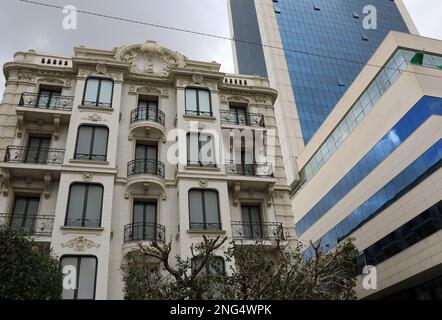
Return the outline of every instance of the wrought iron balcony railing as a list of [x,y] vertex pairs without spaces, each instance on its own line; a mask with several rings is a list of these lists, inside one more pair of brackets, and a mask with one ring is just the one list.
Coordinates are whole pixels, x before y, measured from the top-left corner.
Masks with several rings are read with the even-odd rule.
[[137,159],[130,161],[127,165],[127,175],[128,177],[136,175],[146,174],[155,175],[164,178],[165,176],[165,165],[161,161],[146,159]]
[[7,226],[14,228],[21,229],[27,232],[32,235],[39,236],[51,236],[53,227],[54,220],[54,216],[46,215],[34,215],[20,214],[0,213],[0,225]]
[[284,235],[282,223],[275,222],[267,223],[236,221],[231,221],[232,234],[232,238],[238,240],[284,240]]
[[233,161],[226,164],[226,173],[229,175],[251,176],[262,177],[273,177],[273,168],[271,163],[253,163],[249,164],[241,163],[237,163]]
[[249,112],[240,113],[233,111],[222,110],[220,113],[222,123],[227,123],[237,125],[253,126],[260,127],[265,127],[264,118],[263,114],[253,113],[247,113]]
[[5,155],[4,162],[17,163],[26,163],[46,165],[58,165],[62,164],[64,159],[65,149],[43,148],[35,147],[13,146],[8,146]]
[[151,241],[163,243],[165,242],[165,228],[162,224],[139,222],[141,223],[135,223],[129,224],[124,227],[124,243],[139,241]]
[[158,123],[163,126],[165,126],[165,115],[162,111],[155,107],[140,107],[131,111],[130,119],[130,123],[132,124],[137,122],[146,121],[150,121]]
[[34,108],[49,109],[58,110],[71,111],[72,109],[74,97],[72,96],[64,96],[54,93],[49,94],[45,93],[34,93],[24,92],[21,96],[19,106]]

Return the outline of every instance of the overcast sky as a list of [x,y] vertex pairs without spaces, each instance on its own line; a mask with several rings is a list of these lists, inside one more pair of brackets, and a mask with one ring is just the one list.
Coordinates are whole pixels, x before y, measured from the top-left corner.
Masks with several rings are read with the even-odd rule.
[[[64,30],[62,26],[63,12],[59,9],[43,7],[14,0],[0,0],[0,27],[1,33],[0,56],[0,65],[12,60],[14,52],[31,49],[57,54],[72,55],[74,46],[84,45],[88,47],[108,49],[124,44],[140,43],[148,39],[157,41],[161,45],[180,52],[192,59],[218,62],[222,63],[222,71],[233,72],[233,65],[230,41],[216,39],[169,30],[160,29],[142,25],[86,15],[78,13],[78,30]],[[230,33],[228,23],[227,0],[128,0],[124,1],[114,0],[34,0],[63,6],[69,4],[73,5],[79,10],[89,11],[141,21],[166,25],[229,37]],[[421,34],[425,36],[442,39],[442,0],[404,0]],[[2,95],[4,86],[4,77],[0,76],[0,95]]]

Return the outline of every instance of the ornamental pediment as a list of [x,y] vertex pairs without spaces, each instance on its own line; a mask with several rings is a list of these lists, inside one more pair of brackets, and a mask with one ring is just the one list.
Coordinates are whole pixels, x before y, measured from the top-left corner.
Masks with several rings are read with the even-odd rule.
[[147,41],[144,43],[114,48],[115,56],[115,60],[122,61],[129,63],[131,72],[136,74],[145,75],[167,76],[171,69],[177,68],[185,66],[186,57],[178,53],[162,47],[158,45],[155,41]]

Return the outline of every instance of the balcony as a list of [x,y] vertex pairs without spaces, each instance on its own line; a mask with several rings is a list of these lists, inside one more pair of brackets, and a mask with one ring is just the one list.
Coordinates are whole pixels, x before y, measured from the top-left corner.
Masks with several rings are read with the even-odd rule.
[[154,223],[148,223],[141,222],[139,223],[134,223],[125,225],[124,230],[124,243],[148,241],[158,242],[165,243],[165,228],[163,225]]
[[250,163],[252,164],[237,163],[231,160],[230,163],[227,163],[225,168],[228,175],[246,176],[255,177],[273,178],[273,169],[272,164],[268,163]]
[[8,146],[5,153],[4,162],[9,163],[21,163],[41,165],[49,165],[53,166],[62,164],[64,160],[65,149],[43,148],[34,147],[16,146]]
[[32,215],[14,214],[2,213],[0,216],[0,225],[4,226],[8,226],[14,228],[22,229],[30,234],[34,236],[41,237],[50,237],[52,234],[53,225],[54,221],[54,216],[44,215]]
[[154,135],[157,134],[159,138],[165,135],[165,115],[162,111],[155,107],[140,107],[131,111],[130,118],[130,124],[129,128],[132,135],[136,135],[151,134],[150,130]]
[[165,184],[165,165],[161,161],[146,159],[136,159],[131,161],[127,165],[127,182],[126,197],[129,197],[129,192],[144,192],[149,191],[162,193],[164,198],[166,189]]
[[72,109],[74,97],[72,96],[64,96],[56,94],[51,94],[35,93],[23,92],[18,107],[35,108],[45,110],[50,110],[71,111]]
[[263,114],[244,112],[246,113],[238,113],[235,111],[220,110],[220,114],[222,123],[227,123],[233,125],[251,126],[260,127],[265,127],[264,118]]
[[284,240],[284,235],[282,223],[277,222],[265,223],[259,223],[239,221],[231,221],[232,235],[233,240],[251,240],[255,241],[264,240]]

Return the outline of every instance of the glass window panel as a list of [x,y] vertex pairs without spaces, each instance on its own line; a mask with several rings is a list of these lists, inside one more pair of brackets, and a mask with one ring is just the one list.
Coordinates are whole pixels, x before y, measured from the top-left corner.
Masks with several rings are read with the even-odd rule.
[[[77,268],[77,257],[62,257],[61,262],[61,263],[64,269],[65,266],[71,266],[76,270],[75,279],[76,281],[78,271]],[[63,289],[62,298],[63,299],[74,299],[75,289]],[[76,283],[74,283],[75,288],[76,287]]]
[[193,229],[201,229],[204,227],[203,212],[202,192],[199,190],[190,190],[189,193],[189,199],[190,221],[190,228]]
[[88,79],[86,82],[86,88],[84,98],[84,105],[95,105],[96,103],[98,91],[99,81],[98,79]]
[[194,89],[186,89],[186,111],[197,111],[197,107],[196,90]]
[[88,185],[87,205],[86,210],[86,220],[84,225],[90,227],[99,227],[100,225],[101,213],[102,207],[103,187],[96,185]]
[[80,257],[80,268],[78,276],[78,286],[77,299],[94,299],[95,287],[96,262],[96,258],[92,257]]
[[89,126],[80,126],[78,130],[77,144],[76,146],[75,159],[89,159],[90,149],[92,141],[92,137],[93,127]]
[[106,161],[107,148],[108,134],[108,129],[104,127],[94,127],[94,137],[92,155],[92,160]]
[[219,224],[220,220],[219,214],[218,197],[218,193],[214,191],[206,191],[204,192],[204,196],[206,215],[206,220],[208,229],[218,229],[220,228]]
[[208,91],[206,90],[199,90],[199,106],[200,112],[202,112],[204,114],[209,114],[211,111],[210,99],[210,95]]
[[113,83],[111,80],[101,80],[101,85],[100,89],[99,102],[100,105],[111,106],[112,97]]
[[69,200],[68,204],[66,225],[71,226],[82,226],[83,218],[83,212],[85,197],[85,193],[86,185],[82,184],[73,184],[70,188]]

